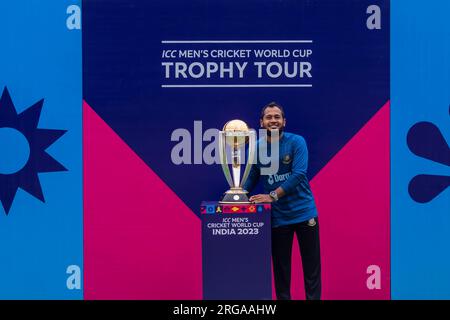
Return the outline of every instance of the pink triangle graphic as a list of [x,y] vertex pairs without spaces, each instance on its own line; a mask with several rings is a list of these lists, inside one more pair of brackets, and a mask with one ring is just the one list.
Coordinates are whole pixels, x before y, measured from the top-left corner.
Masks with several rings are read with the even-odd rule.
[[177,196],[112,130],[84,101],[83,107],[84,117],[84,187],[84,229],[85,253],[84,276],[85,299],[202,299],[201,252],[201,233],[200,220]]
[[[311,183],[319,213],[322,266],[322,299],[351,299],[390,299],[390,129],[390,105],[388,101],[314,178]],[[298,246],[295,239],[293,251],[292,299],[304,299],[304,291]],[[376,282],[376,277],[373,273],[377,266],[380,271],[380,283]]]

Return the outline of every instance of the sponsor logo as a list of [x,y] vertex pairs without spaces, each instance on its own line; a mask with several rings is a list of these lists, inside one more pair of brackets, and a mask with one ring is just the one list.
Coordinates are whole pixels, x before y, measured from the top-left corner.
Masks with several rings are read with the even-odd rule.
[[271,175],[268,178],[268,183],[271,185],[275,184],[274,183],[286,181],[290,176],[291,174],[291,172],[287,172],[289,173],[278,175],[279,174]]

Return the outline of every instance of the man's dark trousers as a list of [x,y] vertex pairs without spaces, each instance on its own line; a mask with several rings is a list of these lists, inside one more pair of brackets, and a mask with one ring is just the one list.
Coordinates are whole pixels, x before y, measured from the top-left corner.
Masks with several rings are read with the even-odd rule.
[[321,269],[320,252],[319,229],[318,219],[314,217],[314,224],[307,221],[300,223],[272,228],[272,253],[277,300],[291,300],[290,292],[291,276],[291,259],[294,232],[297,236],[302,260],[304,279],[306,298],[308,300],[320,300],[321,296]]

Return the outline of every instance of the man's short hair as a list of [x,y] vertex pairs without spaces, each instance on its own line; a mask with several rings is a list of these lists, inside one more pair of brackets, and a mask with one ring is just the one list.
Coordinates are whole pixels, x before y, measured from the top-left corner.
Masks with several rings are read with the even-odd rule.
[[283,107],[278,103],[276,102],[270,102],[270,103],[264,106],[261,111],[260,119],[263,119],[265,111],[267,108],[271,108],[275,107],[280,108],[283,119],[285,118],[285,115]]

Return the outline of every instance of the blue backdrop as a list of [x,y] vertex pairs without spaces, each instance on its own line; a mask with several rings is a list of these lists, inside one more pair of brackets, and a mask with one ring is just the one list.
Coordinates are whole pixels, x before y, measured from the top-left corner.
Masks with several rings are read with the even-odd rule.
[[[259,113],[262,106],[274,100],[284,105],[288,122],[287,130],[303,135],[308,143],[310,154],[309,177],[313,177],[343,146],[389,99],[389,1],[356,1],[344,3],[332,0],[318,2],[302,1],[216,1],[212,2],[171,0],[163,2],[155,1],[120,0],[116,1],[88,1],[84,2],[83,33],[83,95],[87,102],[154,171],[196,212],[201,200],[218,200],[227,185],[219,166],[184,165],[180,166],[173,164],[170,155],[175,144],[170,138],[174,129],[185,128],[192,132],[195,120],[203,120],[203,128],[221,128],[226,121],[236,118],[244,120],[255,128],[259,128]],[[255,79],[255,74],[250,74],[243,79],[166,79],[162,63],[170,60],[162,58],[162,50],[175,49],[259,49],[311,49],[314,53],[308,58],[270,58],[263,61],[309,61],[312,65],[312,79]],[[311,88],[162,88],[166,84],[267,84],[293,83],[312,84]],[[310,44],[167,44],[162,41],[175,40],[179,41],[274,40],[313,40]],[[366,11],[370,4],[379,4],[382,14],[382,29],[370,31],[365,24],[369,16]],[[192,61],[211,61],[206,59],[189,59]],[[246,60],[252,63],[258,59],[251,58]]]
[[[22,137],[26,133],[28,141],[10,148],[4,148],[9,144],[7,139],[0,141],[2,158],[24,154],[25,167],[8,168],[8,164],[2,160],[0,168],[0,191],[2,203],[0,210],[0,299],[82,299],[82,274],[78,273],[81,282],[73,282],[67,287],[67,280],[73,272],[68,266],[77,266],[82,272],[83,262],[82,165],[81,68],[81,30],[68,30],[65,20],[70,16],[65,12],[69,6],[81,2],[65,0],[61,1],[1,1],[0,8],[0,90],[4,94],[0,107],[0,126],[4,137]],[[21,113],[44,98],[39,114],[39,106],[16,121],[5,91],[6,86],[17,113]],[[25,172],[20,178],[7,180],[6,174],[17,176]],[[17,186],[21,186],[11,200],[7,195],[13,194]],[[80,288],[69,289],[74,285],[81,284]],[[67,131],[49,131],[55,129]]]
[[[391,121],[391,237],[392,299],[450,299],[450,257],[449,253],[450,233],[450,191],[447,187],[450,182],[450,153],[448,145],[450,138],[450,117],[449,113],[450,101],[450,30],[448,23],[449,2],[444,0],[425,3],[418,1],[408,2],[408,6],[393,0],[392,7],[392,86]],[[425,177],[416,183],[410,183],[418,174],[435,175]]]

